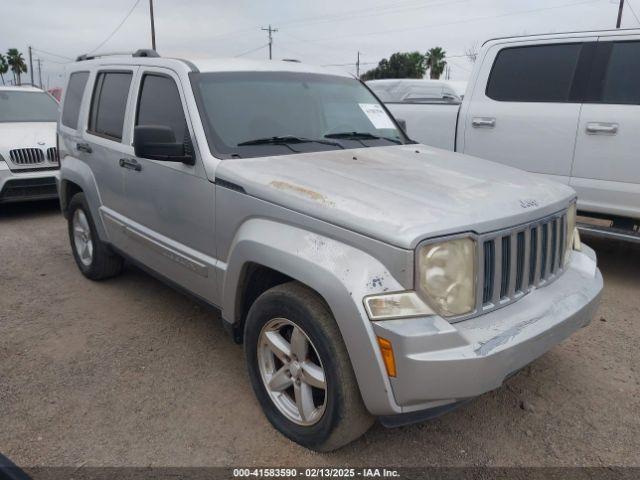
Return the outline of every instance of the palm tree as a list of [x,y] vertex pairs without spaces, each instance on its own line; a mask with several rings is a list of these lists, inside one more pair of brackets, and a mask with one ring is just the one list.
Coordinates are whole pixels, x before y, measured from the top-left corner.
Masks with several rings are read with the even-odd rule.
[[27,72],[27,68],[25,63],[24,58],[20,52],[16,48],[12,48],[7,51],[7,58],[8,64],[11,68],[14,75],[14,79],[19,86],[21,83],[21,74]]
[[4,74],[8,72],[9,67],[6,59],[1,53],[0,55],[0,77],[2,80],[3,85],[5,85]]
[[440,47],[434,47],[427,52],[425,56],[425,62],[430,71],[430,79],[439,79],[443,72],[445,68],[447,63],[445,60],[446,56],[446,52]]

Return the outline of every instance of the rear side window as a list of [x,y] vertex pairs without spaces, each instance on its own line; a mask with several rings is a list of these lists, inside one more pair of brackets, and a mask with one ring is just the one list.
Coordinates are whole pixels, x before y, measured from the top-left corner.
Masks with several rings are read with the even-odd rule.
[[602,102],[612,104],[631,104],[640,105],[640,42],[618,42],[613,44],[605,78],[602,95]]
[[497,101],[526,102],[568,102],[582,47],[582,44],[561,44],[524,47],[508,48],[499,52],[492,70],[486,92],[487,96]]
[[128,72],[100,72],[97,77],[92,100],[90,117],[89,122],[89,131],[98,135],[117,140],[121,140],[126,109],[127,100],[132,77],[132,73]]
[[62,124],[73,129],[77,129],[78,123],[79,113],[85,89],[89,74],[88,72],[73,72],[70,76],[65,95],[62,117]]
[[145,125],[166,126],[171,127],[175,135],[176,141],[181,142],[185,140],[188,134],[185,117],[178,89],[176,83],[170,78],[165,76],[150,74],[146,74],[143,78],[139,100],[136,125]]

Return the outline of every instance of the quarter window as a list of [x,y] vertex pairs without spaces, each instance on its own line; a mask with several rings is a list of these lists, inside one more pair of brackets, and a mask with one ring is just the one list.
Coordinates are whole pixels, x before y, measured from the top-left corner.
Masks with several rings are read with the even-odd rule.
[[172,128],[177,142],[187,141],[188,132],[183,108],[178,89],[176,83],[170,78],[165,76],[150,74],[146,74],[143,78],[139,100],[138,111],[136,125],[146,125],[167,126]]
[[604,83],[602,95],[602,102],[610,104],[640,104],[640,42],[618,42],[613,45]]
[[126,109],[127,100],[132,77],[132,74],[127,72],[101,72],[98,75],[92,101],[89,128],[90,132],[116,140],[121,140]]
[[79,113],[85,89],[89,74],[88,72],[75,72],[70,75],[66,93],[65,94],[62,117],[62,124],[73,129],[77,129],[78,123]]
[[582,44],[561,44],[524,47],[507,48],[501,51],[497,57],[489,81],[487,89],[487,96],[497,101],[526,102],[568,102],[578,62],[582,48]]

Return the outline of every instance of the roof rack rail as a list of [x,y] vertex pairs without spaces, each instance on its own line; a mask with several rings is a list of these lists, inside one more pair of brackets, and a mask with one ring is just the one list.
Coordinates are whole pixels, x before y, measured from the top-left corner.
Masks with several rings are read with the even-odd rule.
[[90,60],[103,57],[112,56],[122,56],[143,57],[160,57],[156,50],[150,49],[139,49],[134,52],[108,52],[97,54],[84,54],[77,57],[75,61],[83,61]]

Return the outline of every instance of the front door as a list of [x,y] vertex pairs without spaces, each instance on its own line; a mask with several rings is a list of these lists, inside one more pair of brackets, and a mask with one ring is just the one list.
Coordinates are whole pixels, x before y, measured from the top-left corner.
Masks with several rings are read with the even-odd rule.
[[214,185],[208,180],[196,145],[192,145],[193,134],[179,77],[169,70],[158,68],[141,68],[136,83],[137,105],[132,117],[134,126],[141,125],[168,126],[174,131],[176,141],[184,141],[193,151],[195,161],[193,165],[177,162],[160,161],[137,157],[133,154],[122,157],[121,165],[125,173],[126,220],[129,252],[138,260],[162,275],[204,299],[213,303],[215,299],[215,273],[213,269],[215,254],[214,231]]
[[581,114],[571,184],[578,193],[579,208],[586,211],[613,214],[627,217],[640,218],[640,35],[602,38],[599,44],[587,100],[584,105]]

